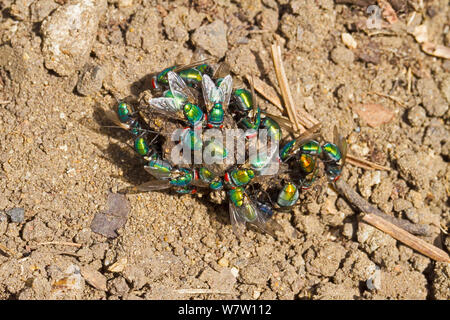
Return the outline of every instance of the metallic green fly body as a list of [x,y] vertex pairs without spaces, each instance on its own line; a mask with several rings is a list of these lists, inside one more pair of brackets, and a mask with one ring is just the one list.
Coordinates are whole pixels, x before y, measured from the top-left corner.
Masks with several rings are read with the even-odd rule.
[[[288,138],[292,131],[279,116],[272,115],[263,110],[259,105],[252,85],[250,90],[243,88],[233,88],[233,80],[228,69],[222,65],[215,70],[207,61],[201,61],[186,65],[178,65],[167,68],[151,77],[152,98],[145,99],[145,105],[136,112],[132,105],[125,102],[119,102],[116,108],[115,117],[111,117],[116,125],[129,131],[134,137],[134,149],[146,162],[144,168],[154,179],[136,187],[140,191],[149,191],[172,190],[181,194],[205,193],[209,192],[224,194],[228,200],[230,219],[234,232],[240,236],[247,223],[273,235],[275,231],[281,229],[272,217],[275,209],[287,209],[298,204],[300,192],[311,187],[318,176],[321,162],[330,183],[336,180],[340,177],[345,161],[347,147],[344,139],[338,135],[335,128],[335,137],[333,142],[323,142],[316,126],[298,137]],[[200,164],[185,163],[177,164],[169,157],[163,147],[168,134],[164,129],[164,124],[155,131],[151,130],[147,122],[149,118],[161,118],[181,129],[180,144],[187,151],[203,155],[208,154],[220,160],[224,160],[226,164],[211,164],[205,161]],[[244,133],[238,142],[247,148],[253,139],[264,131],[276,148],[260,148],[256,154],[243,163],[226,163],[235,150],[227,149],[228,145],[222,141],[206,134],[209,129],[223,134],[226,129],[241,129]],[[278,171],[272,171],[273,164],[283,166],[285,175],[281,180]],[[278,186],[275,191],[268,192],[262,186]]]
[[326,174],[329,181],[334,182],[338,180],[341,175],[345,161],[347,149],[347,145],[345,139],[338,134],[336,126],[334,129],[334,142],[325,142],[321,145],[316,139],[320,136],[314,131],[319,130],[319,126],[315,126],[311,130],[288,142],[281,148],[279,156],[281,161],[291,164],[297,168],[298,178],[296,182],[288,182],[279,193],[277,203],[281,206],[286,207],[294,205],[298,199],[295,195],[294,188],[309,189],[316,179],[319,169],[319,159],[324,165]]

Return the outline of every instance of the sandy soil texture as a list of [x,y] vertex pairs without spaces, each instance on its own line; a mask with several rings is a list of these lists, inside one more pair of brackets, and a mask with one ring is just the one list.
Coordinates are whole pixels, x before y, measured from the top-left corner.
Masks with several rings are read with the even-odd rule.
[[[131,209],[116,238],[109,239],[90,230],[95,214],[107,210],[108,193],[151,179],[142,167],[143,161],[132,151],[130,135],[123,130],[111,128],[101,109],[112,109],[117,98],[138,97],[149,89],[149,75],[177,63],[184,64],[207,56],[230,64],[234,77],[242,78],[251,73],[277,89],[277,82],[271,59],[270,45],[277,41],[281,44],[286,71],[296,104],[322,122],[324,136],[331,140],[335,124],[347,139],[350,153],[392,169],[388,171],[370,171],[347,164],[342,178],[365,198],[388,214],[431,226],[431,235],[423,238],[448,252],[450,240],[445,231],[449,224],[449,143],[450,61],[426,54],[416,39],[450,47],[450,9],[447,1],[393,1],[399,21],[393,24],[381,17],[381,28],[368,28],[366,6],[335,3],[359,1],[192,0],[161,1],[123,0],[0,0],[0,219],[0,299],[450,299],[450,265],[434,262],[359,220],[357,212],[322,181],[320,189],[301,193],[301,204],[290,212],[277,213],[274,218],[283,228],[277,239],[250,229],[240,241],[233,235],[226,205],[212,204],[207,198],[158,192],[126,195]],[[260,97],[262,108],[276,109]]]

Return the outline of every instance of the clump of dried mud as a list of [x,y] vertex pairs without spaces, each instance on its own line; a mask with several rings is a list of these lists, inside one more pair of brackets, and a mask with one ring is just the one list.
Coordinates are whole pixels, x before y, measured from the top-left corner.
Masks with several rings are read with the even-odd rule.
[[[406,247],[380,231],[358,221],[357,213],[340,197],[324,184],[321,197],[303,194],[301,206],[288,213],[278,213],[275,218],[285,229],[279,240],[252,230],[239,242],[232,232],[226,206],[215,206],[202,197],[176,196],[158,192],[127,196],[132,208],[127,221],[116,239],[108,239],[91,231],[90,226],[95,214],[104,210],[108,193],[150,179],[142,170],[142,163],[128,146],[130,137],[122,130],[102,127],[109,125],[100,110],[114,106],[115,98],[138,97],[149,86],[148,75],[171,65],[210,56],[229,62],[236,77],[254,74],[275,87],[277,83],[268,48],[276,40],[282,45],[286,70],[296,103],[323,123],[325,137],[330,140],[333,126],[337,125],[350,144],[350,153],[389,167],[391,171],[369,171],[347,165],[343,178],[363,196],[387,213],[431,226],[434,232],[426,240],[449,250],[450,240],[439,229],[449,225],[448,191],[450,62],[426,55],[408,31],[420,24],[427,24],[430,38],[436,43],[450,46],[448,24],[450,12],[446,0],[425,2],[425,8],[407,7],[398,12],[399,23],[375,32],[364,27],[367,15],[362,7],[335,4],[332,0],[308,1],[263,0],[251,1],[150,1],[128,0],[21,1],[1,0],[0,30],[0,245],[0,298],[5,299],[223,299],[450,299],[448,264],[436,263]],[[354,109],[369,103],[380,104],[394,116],[388,123],[373,127]],[[342,33],[350,33],[358,45],[349,49],[342,42]],[[207,288],[216,293],[195,295],[176,290]]]

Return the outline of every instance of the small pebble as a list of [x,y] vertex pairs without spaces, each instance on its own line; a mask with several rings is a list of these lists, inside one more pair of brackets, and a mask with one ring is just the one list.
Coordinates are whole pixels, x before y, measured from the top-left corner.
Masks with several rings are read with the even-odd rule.
[[383,105],[374,103],[365,103],[367,104],[357,105],[352,108],[358,115],[362,119],[371,127],[377,127],[389,122],[394,118],[394,113],[390,110],[384,107]]
[[81,270],[81,274],[84,279],[92,286],[97,289],[102,291],[106,291],[107,289],[106,283],[107,281],[106,277],[96,270],[90,267],[82,267]]
[[425,134],[423,138],[423,144],[432,147],[435,151],[440,151],[442,142],[447,142],[449,133],[442,122],[436,119],[432,119],[426,129]]
[[63,278],[61,278],[52,283],[52,292],[57,293],[61,293],[66,292],[70,290],[76,290],[80,291],[83,290],[85,283],[84,279],[81,275],[81,272],[79,266],[72,264],[65,271],[66,276]]
[[85,228],[78,232],[78,233],[75,237],[75,242],[79,243],[84,244],[88,243],[91,237],[92,233],[90,229],[86,228]]
[[353,224],[351,223],[345,223],[343,227],[342,234],[344,236],[349,239],[351,239],[353,236],[355,232],[355,229]]
[[425,109],[419,106],[415,106],[410,109],[409,110],[407,114],[407,118],[410,124],[415,127],[420,127],[426,119],[426,114]]
[[239,275],[239,271],[236,267],[232,267],[230,270],[230,271],[235,278],[237,278]]
[[419,216],[414,208],[408,208],[405,212],[406,217],[412,222],[414,223],[418,223],[419,221]]
[[218,260],[218,264],[223,267],[227,267],[229,266],[229,262],[228,259],[227,259],[224,257]]
[[354,60],[354,55],[352,51],[344,47],[335,47],[331,52],[331,60],[337,64],[348,65],[352,64]]
[[128,293],[130,289],[126,281],[123,277],[119,277],[108,281],[109,292],[116,295],[122,296]]
[[103,80],[106,74],[102,67],[95,65],[86,65],[83,70],[80,76],[79,80],[77,84],[77,90],[81,95],[86,96],[93,94],[97,92],[101,89]]
[[348,33],[343,33],[341,37],[343,42],[348,48],[352,49],[356,49],[357,47],[357,43],[355,39]]
[[7,217],[5,213],[1,212],[0,213],[0,236],[2,235],[6,232],[7,228]]
[[274,32],[277,30],[279,21],[278,18],[278,12],[274,10],[263,10],[259,16],[257,18],[257,22],[261,29],[270,31]]
[[433,79],[419,79],[417,83],[417,89],[422,99],[422,103],[428,115],[439,117],[445,114],[448,109],[448,105],[444,99],[440,94],[440,91],[437,86]]
[[447,236],[444,243],[445,243],[445,245],[448,251],[450,251],[450,235],[447,235]]
[[108,267],[108,271],[111,272],[122,272],[126,266],[128,261],[127,258],[122,258],[120,259],[110,266]]
[[450,60],[445,60],[442,65],[443,68],[446,72],[450,72]]
[[261,293],[260,291],[256,290],[254,290],[253,293],[253,297],[254,299],[258,299],[260,297]]
[[123,8],[128,7],[133,5],[133,0],[119,0],[118,2],[118,6],[119,8]]
[[14,208],[12,209],[7,211],[6,214],[10,216],[12,222],[16,223],[20,223],[23,222],[24,218],[24,209],[22,208]]
[[49,15],[52,11],[58,7],[58,5],[52,0],[42,0],[38,1],[34,1],[30,6],[31,18],[33,22],[39,22],[41,21]]
[[416,27],[415,28],[413,34],[417,42],[421,43],[426,42],[429,40],[428,37],[428,33],[427,26],[424,24]]
[[89,0],[73,0],[58,8],[45,18],[40,26],[40,33],[42,37],[42,51],[46,68],[52,70],[61,76],[68,76],[81,69],[88,59],[96,38],[98,26],[100,20],[107,7],[107,0],[101,0],[95,1]]
[[381,288],[381,271],[379,267],[377,266],[376,265],[376,269],[373,275],[368,279],[367,278],[366,284],[367,288],[372,291],[373,290],[380,290]]
[[320,211],[320,205],[315,202],[311,202],[307,204],[307,207],[309,214],[318,214]]
[[396,212],[400,212],[408,209],[412,207],[412,203],[410,201],[400,198],[393,201],[394,209]]
[[213,55],[218,58],[222,58],[226,54],[228,49],[227,36],[227,26],[222,20],[217,20],[212,23],[201,27],[196,30],[192,36],[191,40],[196,46],[201,48],[207,51]]
[[117,229],[118,229],[124,226],[127,220],[130,209],[130,205],[126,197],[122,194],[110,193],[108,196],[107,202],[108,210],[104,212],[98,212],[94,217],[91,223],[91,230],[96,233],[100,234],[109,238],[114,238],[118,236]]
[[450,103],[450,76],[447,76],[440,84],[440,88],[441,92],[445,99],[446,99],[447,103]]
[[447,141],[442,145],[441,150],[441,154],[445,157],[449,157],[450,155],[450,140]]

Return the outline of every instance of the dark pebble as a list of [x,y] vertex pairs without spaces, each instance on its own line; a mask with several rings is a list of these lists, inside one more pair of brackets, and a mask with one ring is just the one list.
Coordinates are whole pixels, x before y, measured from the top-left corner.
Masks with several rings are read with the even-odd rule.
[[24,218],[24,209],[22,208],[14,208],[12,209],[7,211],[6,214],[10,216],[11,220],[12,221],[10,222],[19,223],[23,222]]
[[77,84],[77,90],[81,95],[86,96],[91,95],[97,92],[101,89],[103,80],[105,77],[105,73],[102,67],[97,65],[93,65],[87,64],[84,68],[80,77]]

